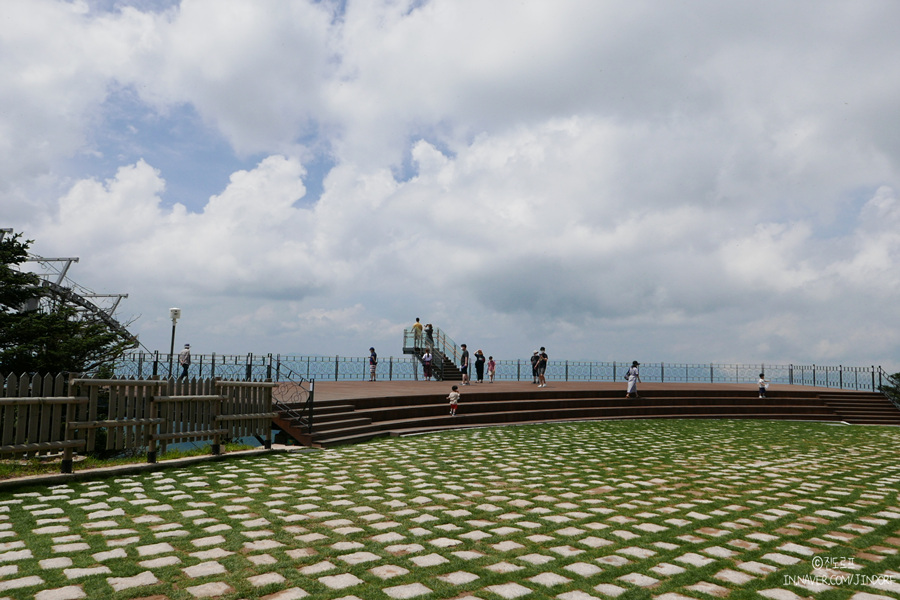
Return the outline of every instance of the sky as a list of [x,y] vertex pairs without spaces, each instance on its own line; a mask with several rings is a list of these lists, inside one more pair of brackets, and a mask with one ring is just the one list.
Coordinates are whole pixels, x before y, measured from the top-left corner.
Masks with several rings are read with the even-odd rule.
[[366,355],[371,345],[383,356],[401,356],[402,331],[418,317],[460,342],[501,359],[524,358],[543,345],[552,359],[694,363],[877,365],[900,371],[900,70],[899,3],[889,0],[622,1],[539,0],[3,0],[0,7],[0,226],[22,232],[37,256],[79,256],[69,275],[94,292],[128,294],[115,313],[149,350],[169,351],[172,306],[182,308],[175,348],[190,342],[194,353]]

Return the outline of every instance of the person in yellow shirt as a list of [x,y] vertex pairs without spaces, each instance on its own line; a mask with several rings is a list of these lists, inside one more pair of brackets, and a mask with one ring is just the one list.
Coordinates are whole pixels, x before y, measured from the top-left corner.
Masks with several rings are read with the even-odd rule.
[[422,347],[423,326],[420,322],[420,319],[417,317],[414,324],[412,328],[414,336],[414,348],[417,349]]

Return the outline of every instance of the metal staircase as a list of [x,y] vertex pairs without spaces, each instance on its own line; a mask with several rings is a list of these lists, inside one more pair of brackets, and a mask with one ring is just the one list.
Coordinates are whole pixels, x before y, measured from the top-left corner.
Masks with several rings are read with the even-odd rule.
[[417,337],[413,329],[409,328],[404,330],[403,337],[403,353],[416,356],[420,362],[426,348],[432,353],[432,368],[434,379],[441,381],[461,381],[462,375],[459,366],[462,350],[451,338],[438,328],[434,328],[430,335],[423,333]]

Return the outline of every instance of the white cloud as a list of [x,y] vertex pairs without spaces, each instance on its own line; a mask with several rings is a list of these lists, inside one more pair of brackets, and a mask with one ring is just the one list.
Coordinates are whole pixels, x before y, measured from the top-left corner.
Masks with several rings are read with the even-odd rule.
[[[346,353],[370,346],[397,347],[400,329],[417,315],[495,354],[522,355],[534,344],[554,346],[554,356],[577,358],[870,363],[895,361],[900,213],[897,133],[893,109],[900,83],[890,62],[900,48],[890,26],[900,9],[877,2],[842,4],[760,2],[748,7],[696,1],[686,5],[451,1],[318,2],[295,0],[272,5],[234,0],[187,0],[153,14],[134,7],[100,13],[88,3],[13,0],[0,6],[0,98],[8,109],[0,118],[0,192],[5,219],[35,240],[35,253],[82,255],[76,271],[94,287],[127,292],[145,342],[158,347],[167,336],[165,310],[176,303],[185,309],[184,334],[219,352],[264,351]],[[92,128],[119,126],[145,143],[165,146],[168,134],[126,115],[109,124],[104,103],[111,91],[125,88],[146,104],[140,110],[161,115],[188,106],[241,156],[255,161],[188,207],[165,198],[172,175],[149,159],[120,161],[114,175],[83,170],[83,156],[110,154]]]

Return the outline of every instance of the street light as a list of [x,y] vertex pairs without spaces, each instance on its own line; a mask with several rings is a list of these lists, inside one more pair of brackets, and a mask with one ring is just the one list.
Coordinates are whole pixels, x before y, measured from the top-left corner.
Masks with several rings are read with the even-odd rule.
[[174,347],[176,324],[181,315],[181,308],[170,308],[170,317],[172,321],[172,329],[170,350],[168,378],[171,378],[172,374]]

